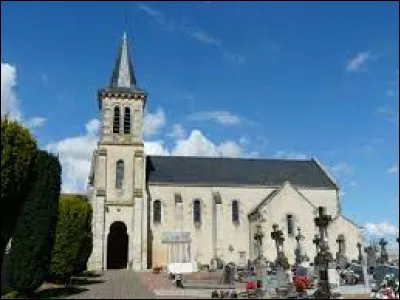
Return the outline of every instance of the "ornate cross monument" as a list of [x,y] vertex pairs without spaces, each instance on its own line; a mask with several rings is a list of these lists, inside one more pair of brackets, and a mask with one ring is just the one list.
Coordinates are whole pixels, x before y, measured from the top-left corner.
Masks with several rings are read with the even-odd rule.
[[336,260],[337,266],[343,269],[345,268],[348,261],[345,255],[345,239],[343,235],[341,233],[336,240],[336,242],[338,245],[338,251],[336,254]]
[[329,252],[329,248],[326,235],[327,231],[327,228],[332,220],[331,216],[326,214],[324,207],[318,207],[318,216],[314,220],[315,224],[319,229],[319,251],[316,256],[314,260],[315,265],[318,266],[319,272],[320,283],[320,287],[316,293],[319,299],[329,299],[331,296],[330,282],[329,281],[328,270],[333,259],[331,252]]

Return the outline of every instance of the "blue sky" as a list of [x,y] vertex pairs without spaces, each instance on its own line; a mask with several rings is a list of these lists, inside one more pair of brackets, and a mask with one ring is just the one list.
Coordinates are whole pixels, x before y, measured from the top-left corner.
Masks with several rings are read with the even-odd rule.
[[[83,189],[91,152],[95,144],[98,113],[96,91],[108,84],[123,30],[127,28],[139,84],[149,92],[145,127],[147,150],[151,153],[276,157],[318,157],[338,180],[343,192],[342,198],[345,214],[361,224],[372,223],[371,232],[393,233],[399,222],[398,156],[399,152],[398,85],[399,25],[398,2],[226,2],[203,1],[195,2],[14,2],[2,2],[1,20],[2,114],[5,106],[15,115],[32,127],[41,147],[54,150],[60,153],[64,169],[64,190]],[[125,14],[129,17],[126,27]]]

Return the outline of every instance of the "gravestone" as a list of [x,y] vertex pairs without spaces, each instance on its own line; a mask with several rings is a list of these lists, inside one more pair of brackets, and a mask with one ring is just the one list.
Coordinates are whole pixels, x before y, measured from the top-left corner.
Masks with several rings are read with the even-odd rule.
[[381,264],[387,264],[389,259],[388,256],[388,251],[387,253],[386,247],[388,243],[384,238],[381,238],[379,242],[380,248],[380,258],[378,259],[378,263]]
[[357,245],[358,253],[358,258],[357,260],[359,264],[363,264],[364,259],[362,253],[362,244],[359,242],[357,242],[356,247]]
[[373,242],[370,244],[371,245],[364,248],[364,251],[367,255],[367,262],[368,272],[371,273],[373,272],[371,271],[377,267],[377,253],[378,251],[377,246],[375,242]]
[[210,261],[209,270],[210,272],[214,272],[217,271],[217,260],[214,258],[213,257]]
[[235,284],[235,279],[234,281],[235,275],[235,267],[231,264],[227,264],[224,269],[223,272],[221,279],[221,283],[227,285],[234,286]]
[[339,250],[336,254],[336,264],[341,270],[345,269],[347,264],[348,264],[348,259],[345,254],[344,251],[344,244],[345,240],[343,235],[339,235],[336,241],[338,245]]

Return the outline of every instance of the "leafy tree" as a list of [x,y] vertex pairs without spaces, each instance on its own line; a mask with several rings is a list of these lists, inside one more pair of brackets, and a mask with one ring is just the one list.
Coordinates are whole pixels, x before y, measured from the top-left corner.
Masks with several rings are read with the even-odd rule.
[[91,219],[92,211],[91,206],[88,202],[85,197],[78,195],[63,195],[60,197],[59,216],[56,231],[56,238],[54,248],[52,253],[51,268],[51,279],[58,281],[65,282],[74,274],[85,269],[87,260],[92,251],[91,232]]
[[26,198],[26,193],[29,189],[29,185],[32,180],[30,179],[33,161],[34,163],[37,148],[35,140],[27,128],[24,127],[16,121],[11,120],[6,117],[2,117],[1,122],[1,190],[0,195],[1,209],[1,266],[3,261],[3,254],[9,240],[12,236],[17,218]]
[[26,201],[19,216],[13,237],[9,260],[7,267],[10,277],[10,286],[14,289],[20,292],[28,295],[34,292],[42,283],[49,271],[52,250],[54,245],[55,232],[58,215],[58,206],[61,184],[61,166],[57,157],[40,149],[37,154],[34,169],[35,179]]

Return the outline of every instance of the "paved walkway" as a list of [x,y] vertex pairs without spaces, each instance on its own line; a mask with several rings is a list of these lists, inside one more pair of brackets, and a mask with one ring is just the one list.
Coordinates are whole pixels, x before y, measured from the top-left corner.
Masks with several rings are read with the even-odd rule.
[[136,298],[149,299],[155,299],[156,295],[145,285],[144,285],[140,279],[139,274],[130,270],[110,270],[100,277],[88,278],[86,283],[76,285],[88,290],[66,297],[68,299],[132,299]]

